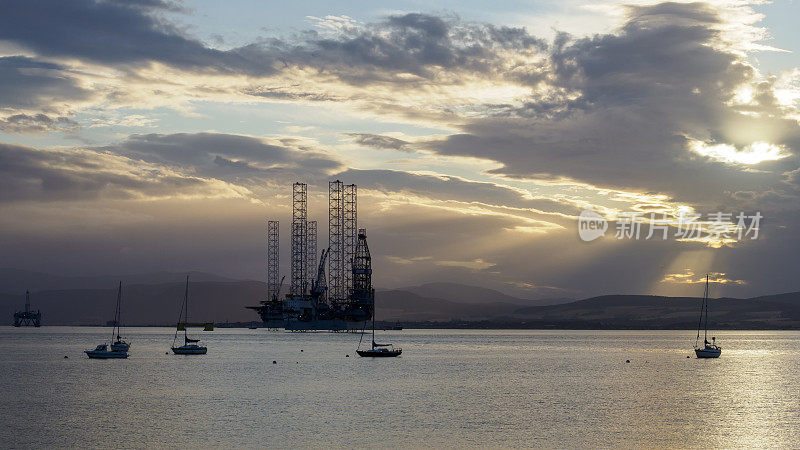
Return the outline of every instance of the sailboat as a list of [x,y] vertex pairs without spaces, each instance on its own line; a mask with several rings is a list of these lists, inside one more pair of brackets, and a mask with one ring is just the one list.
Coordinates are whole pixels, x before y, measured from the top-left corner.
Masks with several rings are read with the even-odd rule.
[[99,359],[122,358],[127,358],[129,354],[125,351],[121,351],[109,350],[107,344],[101,344],[96,346],[96,348],[92,350],[86,350],[84,351],[90,359]]
[[121,314],[122,282],[120,280],[118,291],[116,308],[114,320],[114,325],[112,329],[112,338],[111,351],[121,351],[128,352],[131,344],[120,337],[121,330],[120,322]]
[[[695,345],[695,351],[697,358],[718,358],[721,354],[722,348],[716,345],[715,338],[713,336],[711,342],[708,341],[708,329],[709,277],[707,273],[706,283],[703,300],[701,306],[700,321],[698,325],[698,330]],[[700,329],[704,327],[704,346],[699,346]]]
[[[186,281],[184,303],[180,312],[173,342],[171,349],[174,354],[185,355],[198,355],[207,353],[207,347],[198,345],[199,339],[194,339],[188,338],[187,330],[188,324],[188,289],[189,277],[187,274]],[[184,345],[176,347],[177,336],[182,327],[184,334]],[[184,319],[181,327],[181,317]]]
[[364,331],[363,329],[357,352],[362,357],[395,357],[401,355],[403,349],[399,348],[394,348],[392,344],[379,344],[375,342],[375,311],[373,311],[372,318],[372,333],[371,348],[362,350],[361,351],[360,346],[364,336]]
[[120,282],[115,310],[114,321],[114,325],[112,329],[112,342],[116,336],[116,341],[112,344],[110,350],[108,345],[104,343],[97,345],[95,349],[84,351],[90,359],[128,358],[129,343],[123,341],[119,333],[119,323],[122,286]]

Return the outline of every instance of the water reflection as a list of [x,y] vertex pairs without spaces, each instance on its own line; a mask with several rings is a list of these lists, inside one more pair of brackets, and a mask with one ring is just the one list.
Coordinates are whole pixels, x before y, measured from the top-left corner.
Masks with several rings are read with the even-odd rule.
[[0,442],[13,447],[46,446],[167,446],[179,442],[189,446],[402,446],[679,447],[795,447],[800,435],[800,400],[797,379],[800,332],[717,332],[725,351],[719,360],[697,360],[693,355],[694,331],[387,331],[390,340],[408,350],[396,360],[352,358],[358,336],[343,334],[302,334],[270,333],[264,330],[220,330],[202,334],[210,354],[195,359],[164,354],[172,340],[172,329],[128,329],[133,346],[128,361],[88,361],[80,352],[107,336],[106,329],[50,327],[24,330],[0,327],[0,414],[6,425],[0,429]]

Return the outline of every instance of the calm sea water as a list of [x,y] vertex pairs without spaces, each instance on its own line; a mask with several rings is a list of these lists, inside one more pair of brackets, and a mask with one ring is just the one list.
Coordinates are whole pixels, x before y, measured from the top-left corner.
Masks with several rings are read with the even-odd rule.
[[695,333],[688,331],[499,331],[413,330],[381,332],[379,340],[402,345],[405,354],[395,359],[364,359],[354,354],[359,335],[318,333],[300,334],[254,330],[197,331],[209,348],[207,356],[167,356],[173,330],[153,328],[126,328],[132,346],[129,360],[88,360],[81,351],[107,339],[111,330],[98,328],[43,327],[39,329],[0,327],[0,447],[127,447],[164,446],[286,447],[481,446],[568,447],[798,447],[800,440],[800,332],[716,332],[724,351],[720,360],[696,360],[691,353]]

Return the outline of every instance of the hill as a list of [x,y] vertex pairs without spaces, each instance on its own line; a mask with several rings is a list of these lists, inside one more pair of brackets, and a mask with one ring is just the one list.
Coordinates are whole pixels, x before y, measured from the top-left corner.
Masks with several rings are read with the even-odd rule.
[[[700,299],[696,298],[637,295],[611,295],[591,298],[561,305],[520,308],[513,313],[515,317],[552,326],[566,326],[577,323],[587,324],[592,327],[615,328],[696,328],[699,315]],[[800,328],[800,292],[796,292],[745,299],[725,298],[711,299],[709,304],[712,326],[719,328],[794,328]]]
[[496,302],[532,306],[536,305],[540,306],[547,305],[567,303],[576,300],[571,298],[556,298],[534,299],[517,298],[506,294],[496,290],[475,286],[446,282],[438,282],[400,288],[395,290],[409,292],[424,297],[448,300],[458,303],[476,304],[481,303],[492,303]]
[[[400,321],[409,326],[450,326],[457,321],[460,327],[549,328],[673,328],[691,329],[697,326],[700,303],[699,298],[640,295],[607,295],[566,303],[541,305],[532,300],[520,299],[489,289],[452,283],[431,283],[406,289],[380,290],[376,292],[378,321]],[[43,325],[90,325],[105,324],[113,314],[117,277],[65,277],[4,269],[0,273],[0,321],[10,324],[13,313],[24,306],[24,289],[30,285],[32,307],[43,312]],[[230,280],[210,274],[193,273],[190,288],[190,319],[199,322],[248,322],[260,320],[255,312],[244,307],[258,304],[267,295],[265,282]],[[123,322],[128,325],[170,325],[175,322],[183,295],[183,274],[159,273],[123,277]],[[722,298],[710,300],[712,328],[800,329],[800,292],[795,292],[744,299]],[[130,280],[143,280],[147,283],[136,283]],[[170,282],[157,282],[169,277]],[[544,301],[567,301],[553,299]]]
[[[258,320],[257,314],[244,308],[256,304],[266,296],[266,284],[254,281],[218,282],[207,281],[190,283],[190,321],[201,322],[249,321]],[[113,317],[114,308],[117,290],[113,289],[77,289],[41,291],[31,294],[31,307],[42,311],[42,325],[93,325],[104,324]],[[123,285],[122,321],[127,325],[170,325],[175,324],[184,293],[184,284],[180,282],[154,285]],[[8,318],[6,322],[10,324],[13,312],[24,307],[24,295],[14,294],[0,294],[0,317]]]
[[402,290],[389,290],[376,292],[377,320],[388,321],[423,321],[480,320],[511,315],[520,307],[516,304],[503,302],[467,303],[462,303],[451,300],[436,298],[424,297],[415,293]]

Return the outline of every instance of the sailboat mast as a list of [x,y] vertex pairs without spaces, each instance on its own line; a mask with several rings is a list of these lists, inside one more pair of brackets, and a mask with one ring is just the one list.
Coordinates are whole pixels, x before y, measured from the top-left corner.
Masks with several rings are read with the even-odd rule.
[[118,290],[117,300],[115,306],[115,311],[113,320],[112,331],[111,342],[113,343],[115,338],[117,334],[116,330],[118,325],[119,315],[120,302],[121,288],[121,281]]
[[184,327],[185,341],[188,337],[187,335],[188,315],[188,288],[189,276],[188,274],[186,278],[185,291],[185,297],[184,308],[185,312],[184,321]]
[[121,309],[122,283],[121,280],[119,283],[117,302],[117,312],[115,320],[116,330],[116,337],[118,341],[120,337],[120,331]]
[[705,343],[707,343],[708,315],[708,306],[709,298],[708,300],[709,288],[709,276],[707,273],[707,278],[705,290],[705,317],[706,315],[705,326],[704,339]]
[[372,348],[374,351],[375,347],[375,313],[373,309],[372,326]]

